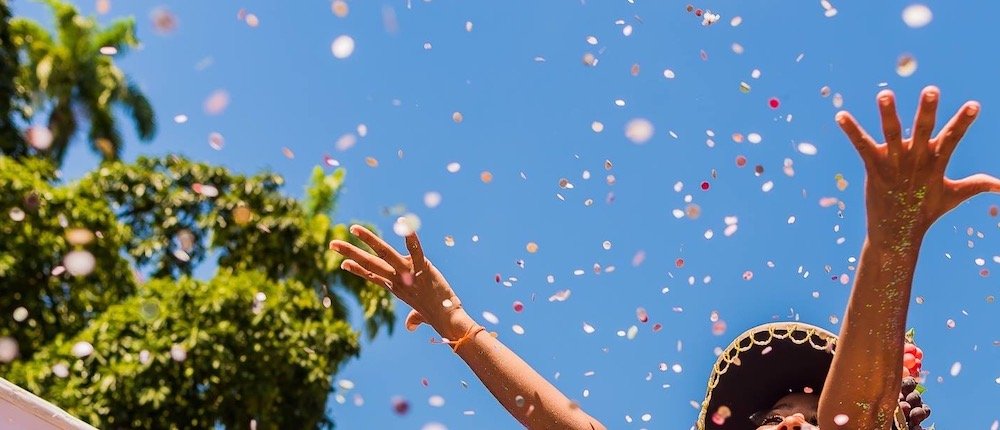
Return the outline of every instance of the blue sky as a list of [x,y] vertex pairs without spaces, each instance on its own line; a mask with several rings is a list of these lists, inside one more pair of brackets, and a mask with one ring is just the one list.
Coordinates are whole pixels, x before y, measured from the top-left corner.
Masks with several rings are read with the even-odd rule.
[[[643,0],[475,2],[407,0],[350,2],[346,18],[335,17],[329,1],[156,2],[111,0],[111,12],[99,19],[135,15],[143,47],[124,56],[119,63],[148,93],[159,115],[160,132],[151,144],[138,144],[130,131],[125,155],[180,153],[247,173],[268,168],[286,175],[288,192],[300,196],[309,171],[329,154],[349,170],[338,213],[341,220],[370,220],[391,236],[394,206],[419,215],[427,254],[446,274],[470,313],[597,419],[614,429],[688,429],[693,424],[716,349],[752,325],[795,318],[837,331],[850,289],[833,278],[848,274],[864,238],[863,175],[858,156],[833,122],[833,96],[821,96],[827,85],[875,136],[880,132],[873,98],[882,85],[896,91],[904,125],[912,118],[919,89],[931,83],[942,88],[941,123],[968,98],[981,101],[984,111],[956,153],[948,172],[954,178],[981,171],[999,175],[1000,97],[995,43],[1000,2],[927,1],[935,17],[918,30],[905,26],[900,13],[910,2],[836,2],[833,18],[815,1],[714,1],[692,4],[722,15],[718,23],[706,27],[680,3]],[[1000,197],[982,195],[943,217],[926,237],[917,270],[909,325],[916,328],[929,374],[925,399],[935,409],[930,421],[950,428],[989,429],[1000,417],[1000,313],[990,297],[1000,294],[998,267],[1000,224],[987,211]],[[458,358],[443,346],[429,344],[431,329],[408,333],[399,326],[394,336],[379,336],[336,376],[354,382],[341,404],[333,396],[328,406],[340,429],[418,429],[435,422],[454,430],[519,428]],[[639,146],[625,138],[624,125],[632,118],[646,118],[656,127],[651,141]],[[82,144],[67,157],[66,176],[77,177],[97,164]],[[155,32],[150,16],[161,6],[178,17],[178,28],[167,35]],[[222,114],[206,114],[203,101],[221,89],[231,100]],[[347,34],[357,45],[349,59],[331,55],[332,39]],[[368,131],[353,148],[339,152],[334,143],[363,123]],[[38,3],[14,1],[15,13],[51,21]],[[903,53],[915,57],[919,66],[911,77],[898,76],[895,63]],[[699,219],[674,218],[687,196],[702,209]],[[408,399],[411,412],[401,417],[390,410],[393,397]],[[713,311],[729,326],[721,337],[711,333]],[[833,196],[847,205],[842,214],[817,202]],[[236,18],[241,8],[260,19],[255,29]],[[759,144],[733,142],[733,133],[761,135]],[[423,203],[426,192],[440,192],[443,202],[433,209]],[[221,151],[208,146],[212,131],[226,137]],[[726,216],[737,216],[738,231],[725,237]],[[634,324],[641,330],[633,341],[616,335]],[[549,302],[553,292],[573,291],[565,302]],[[518,278],[510,288],[494,282],[496,275]],[[803,141],[818,148],[814,156],[796,150]],[[638,306],[649,311],[650,323],[636,321]],[[600,61],[592,68],[580,61],[588,51]],[[480,316],[492,311],[501,321],[494,327]],[[96,14],[93,0],[79,3],[85,13]],[[845,191],[837,190],[836,174],[850,182]],[[385,16],[395,16],[396,31],[388,31]],[[430,396],[442,396],[444,406],[429,405]],[[517,299],[526,305],[522,314],[511,309]],[[488,185],[479,179],[484,170],[494,175]],[[456,174],[445,169],[453,161],[462,165]],[[601,134],[591,130],[594,120],[605,125]],[[747,157],[747,167],[735,166],[739,154]],[[631,263],[640,251],[646,258],[637,267]],[[190,119],[181,125],[172,119],[182,113]],[[681,372],[658,370],[664,362]],[[794,177],[782,171],[790,161]],[[574,188],[559,188],[564,177]]]

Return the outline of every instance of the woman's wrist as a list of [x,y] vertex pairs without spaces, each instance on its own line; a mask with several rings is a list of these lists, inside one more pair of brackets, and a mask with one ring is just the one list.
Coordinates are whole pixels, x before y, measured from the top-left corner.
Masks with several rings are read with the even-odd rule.
[[462,308],[458,308],[447,313],[446,317],[440,322],[434,325],[433,327],[441,337],[451,340],[457,340],[467,333],[476,323],[468,313]]
[[868,232],[866,239],[870,246],[877,246],[884,250],[910,252],[915,248],[919,248],[926,233],[926,228],[907,226],[895,227],[894,224],[884,223],[877,226],[869,225]]

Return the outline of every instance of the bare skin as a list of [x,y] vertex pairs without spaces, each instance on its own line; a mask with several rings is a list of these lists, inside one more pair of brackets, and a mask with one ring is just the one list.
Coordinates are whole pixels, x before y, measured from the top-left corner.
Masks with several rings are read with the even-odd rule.
[[819,396],[815,394],[793,393],[787,395],[776,401],[770,410],[762,412],[757,430],[799,430],[814,429],[818,421],[818,408]]
[[[923,237],[933,223],[947,212],[979,193],[1000,191],[1000,179],[980,173],[957,181],[947,178],[945,172],[949,160],[963,135],[979,113],[979,103],[972,101],[965,103],[937,135],[932,136],[940,91],[931,85],[922,91],[911,137],[903,139],[892,91],[882,91],[877,95],[886,143],[880,145],[866,133],[848,112],[837,113],[836,120],[859,152],[866,170],[867,237],[862,249],[858,270],[839,337],[838,347],[819,402],[819,423],[822,428],[857,429],[890,429],[900,390],[905,325],[914,271]],[[835,425],[834,418],[842,413],[850,420],[843,426]]]

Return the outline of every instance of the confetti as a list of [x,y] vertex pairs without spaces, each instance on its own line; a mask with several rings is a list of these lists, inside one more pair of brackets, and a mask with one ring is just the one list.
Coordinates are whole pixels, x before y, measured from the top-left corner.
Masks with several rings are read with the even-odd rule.
[[424,204],[429,208],[435,208],[440,205],[442,199],[442,195],[438,192],[430,191],[424,194]]
[[907,26],[914,29],[923,27],[929,24],[933,17],[932,11],[926,5],[920,4],[914,4],[904,8],[902,12],[902,19]]
[[178,362],[182,362],[186,360],[187,356],[187,350],[181,344],[175,344],[171,346],[170,355],[172,359]]
[[75,250],[66,254],[63,259],[63,264],[66,270],[70,275],[80,277],[88,275],[95,269],[96,263],[96,259],[90,252],[83,250]]
[[493,313],[488,311],[484,311],[482,314],[483,318],[488,322],[495,325],[499,323],[499,318],[494,314]]
[[808,155],[812,156],[817,154],[817,149],[815,145],[806,142],[802,142],[797,145],[797,150],[804,155]]
[[638,331],[638,327],[634,325],[630,326],[626,333],[625,337],[629,340],[633,340],[637,337]]
[[407,414],[409,410],[409,402],[405,398],[398,396],[394,396],[391,401],[392,410],[398,415],[403,416]]
[[10,363],[18,357],[19,353],[19,343],[12,337],[4,336],[0,338],[0,363]]
[[549,297],[548,300],[550,302],[563,302],[567,300],[571,294],[571,290],[567,289],[565,290],[558,291]]
[[259,18],[254,14],[250,13],[245,16],[244,20],[249,27],[254,28],[258,27],[260,22],[259,23]]
[[348,15],[349,11],[349,7],[347,3],[343,0],[336,0],[332,2],[331,8],[334,15],[340,18],[344,18]]
[[650,140],[654,133],[654,128],[651,122],[642,118],[637,118],[630,121],[626,124],[625,135],[629,140],[636,144],[643,144]]
[[84,358],[90,355],[94,352],[94,348],[92,344],[88,342],[84,341],[80,341],[73,345],[71,350],[71,354],[77,358]]
[[220,89],[213,92],[207,97],[203,104],[204,112],[209,115],[218,115],[224,112],[228,106],[230,99],[228,92]]
[[58,363],[52,366],[52,371],[54,375],[60,378],[66,378],[69,374],[69,369],[67,363]]
[[178,25],[178,21],[175,15],[167,9],[163,7],[159,7],[151,11],[150,18],[156,31],[162,35],[166,35],[175,31]]
[[341,35],[334,39],[331,45],[331,50],[334,57],[338,59],[345,59],[351,56],[355,48],[355,41],[351,36],[345,35]]
[[352,133],[346,133],[337,139],[335,143],[335,148],[339,151],[345,151],[355,146],[357,142],[357,136]]
[[20,222],[24,220],[26,215],[22,209],[15,207],[10,210],[8,215],[12,220],[16,222]]
[[912,55],[908,54],[904,54],[899,57],[896,66],[896,72],[899,76],[903,77],[907,77],[911,76],[916,72],[917,68],[917,61]]
[[208,142],[210,147],[215,150],[222,150],[225,141],[223,135],[217,132],[211,132],[209,136]]
[[393,232],[399,236],[404,237],[419,231],[421,224],[421,220],[417,215],[410,213],[398,218],[393,225]]

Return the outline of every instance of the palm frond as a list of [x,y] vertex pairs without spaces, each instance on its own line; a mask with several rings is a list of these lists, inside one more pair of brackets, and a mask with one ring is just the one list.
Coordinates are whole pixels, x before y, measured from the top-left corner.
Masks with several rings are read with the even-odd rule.
[[122,139],[117,127],[115,118],[109,107],[92,104],[87,109],[90,121],[90,128],[88,137],[92,147],[95,151],[101,154],[104,161],[113,161],[120,158],[122,147]]
[[53,42],[52,38],[47,30],[36,22],[28,19],[20,18],[15,18],[10,21],[10,27],[11,39],[15,47],[27,53],[29,62],[35,63],[48,54]]
[[151,103],[139,87],[129,81],[119,99],[123,107],[128,111],[131,116],[140,139],[148,141],[156,135],[157,127],[155,113]]
[[103,29],[93,37],[91,49],[97,51],[104,47],[113,47],[117,49],[120,54],[128,48],[138,46],[138,40],[135,34],[135,28],[136,24],[134,18],[118,19]]

